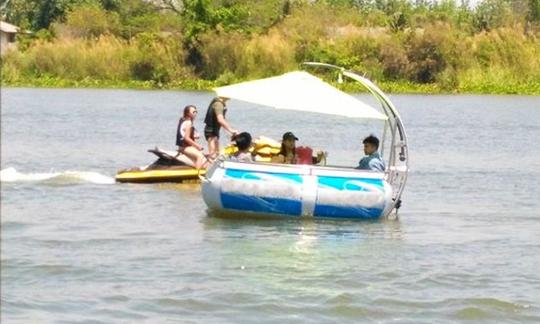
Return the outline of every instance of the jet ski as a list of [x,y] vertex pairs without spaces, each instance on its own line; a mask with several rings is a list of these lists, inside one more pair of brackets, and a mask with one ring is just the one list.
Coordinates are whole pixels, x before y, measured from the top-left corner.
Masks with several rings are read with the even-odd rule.
[[141,167],[126,169],[119,171],[115,178],[117,182],[140,183],[178,182],[176,183],[191,182],[200,182],[199,176],[204,176],[207,170],[201,169],[196,169],[192,161],[186,156],[175,151],[166,151],[157,147],[147,151],[154,154],[158,157],[156,161],[149,165]]

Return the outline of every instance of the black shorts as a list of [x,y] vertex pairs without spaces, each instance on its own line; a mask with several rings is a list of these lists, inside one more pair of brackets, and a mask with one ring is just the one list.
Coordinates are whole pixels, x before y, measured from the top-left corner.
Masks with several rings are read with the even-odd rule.
[[208,141],[209,138],[213,137],[217,137],[219,140],[219,129],[211,129],[205,128],[204,131],[204,135],[206,140]]

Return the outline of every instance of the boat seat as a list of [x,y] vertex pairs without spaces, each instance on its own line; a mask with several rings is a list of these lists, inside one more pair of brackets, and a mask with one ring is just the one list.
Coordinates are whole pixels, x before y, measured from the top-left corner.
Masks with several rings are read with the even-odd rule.
[[159,158],[172,163],[181,165],[185,165],[193,167],[195,167],[194,163],[192,162],[190,158],[189,158],[183,154],[178,154],[178,152],[174,151],[169,151],[163,150],[157,147],[153,148],[155,149],[149,149],[148,152],[150,152],[154,154],[159,157]]

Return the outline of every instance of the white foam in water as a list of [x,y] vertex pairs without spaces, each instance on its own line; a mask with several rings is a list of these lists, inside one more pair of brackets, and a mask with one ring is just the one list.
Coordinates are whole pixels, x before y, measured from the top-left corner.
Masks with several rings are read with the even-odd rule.
[[19,173],[13,166],[0,171],[0,182],[29,182],[52,181],[58,181],[65,184],[81,182],[87,182],[97,184],[111,184],[115,183],[115,179],[95,172],[81,171],[49,172],[50,173]]
[[74,171],[68,171],[64,173],[65,176],[79,179],[96,184],[113,184],[115,183],[115,179],[108,176],[106,176],[96,172]]

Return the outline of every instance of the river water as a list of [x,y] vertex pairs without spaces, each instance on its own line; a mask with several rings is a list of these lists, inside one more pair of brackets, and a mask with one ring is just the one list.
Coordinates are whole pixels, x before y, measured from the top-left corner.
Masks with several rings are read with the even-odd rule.
[[[1,90],[1,323],[58,322],[176,322],[189,323],[362,322],[439,323],[472,320],[483,322],[540,322],[540,97],[502,96],[434,96],[400,95],[390,96],[402,114],[410,142],[411,171],[398,220],[359,221],[223,218],[207,213],[198,185],[154,185],[114,184],[114,175],[118,169],[148,164],[154,159],[146,150],[157,146],[173,150],[177,119],[184,104],[200,106],[199,130],[211,92],[43,89],[6,89]],[[274,110],[231,101],[228,117],[235,128],[278,139],[284,131],[292,130],[304,144],[329,151],[329,164],[354,165],[361,156],[361,138],[382,128],[379,124],[336,117]]]

